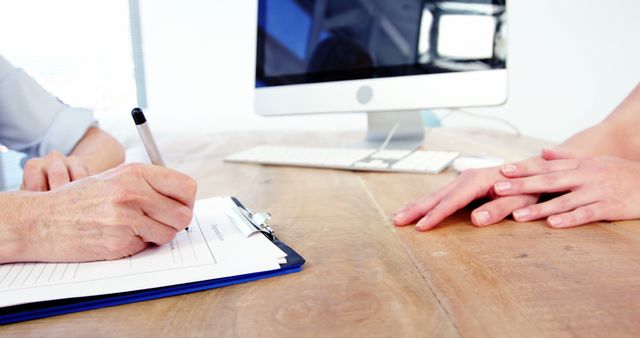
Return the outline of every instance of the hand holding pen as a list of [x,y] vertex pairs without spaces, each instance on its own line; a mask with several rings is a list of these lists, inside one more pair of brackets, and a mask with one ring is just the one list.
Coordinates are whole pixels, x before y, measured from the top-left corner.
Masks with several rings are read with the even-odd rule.
[[[143,110],[137,107],[130,111],[141,139],[144,146],[151,162],[153,164],[161,167],[165,166],[160,153],[154,139],[145,116],[144,115]],[[187,231],[190,229],[186,226],[185,230]]]

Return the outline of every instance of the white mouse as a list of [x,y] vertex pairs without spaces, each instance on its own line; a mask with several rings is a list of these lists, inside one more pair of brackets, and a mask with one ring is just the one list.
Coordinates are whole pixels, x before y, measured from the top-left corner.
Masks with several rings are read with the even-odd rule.
[[506,162],[502,159],[492,157],[482,156],[460,156],[454,160],[452,166],[455,171],[461,172],[467,169],[474,169],[490,167],[498,166],[503,164]]

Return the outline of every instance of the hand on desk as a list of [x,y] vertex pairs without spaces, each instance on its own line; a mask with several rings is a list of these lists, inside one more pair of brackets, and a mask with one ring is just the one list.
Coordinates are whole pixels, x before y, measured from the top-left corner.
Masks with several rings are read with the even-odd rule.
[[455,180],[434,193],[423,197],[405,206],[396,212],[392,222],[399,226],[407,225],[417,221],[416,229],[422,231],[431,230],[447,217],[464,207],[474,200],[487,197],[493,200],[472,211],[472,223],[477,226],[485,226],[499,222],[516,210],[535,203],[538,199],[538,195],[525,195],[497,196],[493,191],[494,184],[508,178],[502,175],[499,166],[489,168],[464,170]]
[[172,240],[177,232],[185,228],[191,222],[196,190],[196,182],[184,174],[158,166],[137,164],[125,164],[97,175],[84,178],[44,193],[36,193],[39,200],[31,200],[32,208],[31,212],[36,218],[28,232],[28,242],[24,251],[25,261],[86,261],[116,259],[132,255],[142,250],[150,244],[165,244]]
[[497,195],[506,196],[535,193],[564,193],[548,201],[513,211],[514,218],[518,221],[527,221],[546,218],[549,225],[556,228],[566,228],[603,220],[620,220],[640,218],[640,192],[636,186],[640,181],[640,162],[612,157],[588,157],[552,150],[543,150],[542,161],[527,161],[504,167],[502,172],[511,179],[498,181],[493,188]]
[[53,151],[44,157],[32,158],[25,163],[21,190],[34,191],[46,191],[54,189],[72,181],[75,181],[83,178],[89,176],[89,172],[87,168],[80,158],[76,156],[65,156],[61,153],[57,151]]
[[[566,228],[602,220],[619,220],[640,218],[640,193],[634,184],[640,181],[640,163],[619,158],[609,157],[588,157],[552,150],[544,150],[542,156],[534,157],[518,163],[497,167],[464,171],[455,180],[438,191],[409,204],[397,211],[393,220],[396,225],[407,225],[419,220],[416,226],[417,230],[426,231],[436,226],[444,219],[476,199],[488,197],[493,200],[472,211],[472,223],[477,226],[493,224],[512,214],[516,221],[523,222],[546,218],[549,226],[556,228]],[[541,193],[560,193],[562,194],[546,202],[536,203]]]

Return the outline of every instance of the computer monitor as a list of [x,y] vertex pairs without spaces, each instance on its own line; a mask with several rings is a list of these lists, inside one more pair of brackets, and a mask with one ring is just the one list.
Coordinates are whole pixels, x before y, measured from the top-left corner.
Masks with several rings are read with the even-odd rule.
[[424,131],[420,113],[420,109],[500,105],[507,99],[506,44],[506,4],[504,0],[259,0],[255,89],[255,108],[257,113],[265,116],[295,114],[350,112],[368,112],[367,145],[375,148],[393,133],[389,148],[413,148],[423,143]]

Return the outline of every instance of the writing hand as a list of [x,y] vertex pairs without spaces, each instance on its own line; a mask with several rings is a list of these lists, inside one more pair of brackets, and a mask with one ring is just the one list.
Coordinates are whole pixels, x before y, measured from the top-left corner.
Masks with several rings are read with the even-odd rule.
[[30,241],[25,259],[33,261],[86,261],[116,259],[132,255],[142,250],[150,244],[160,245],[170,242],[178,232],[190,224],[197,186],[194,180],[184,174],[165,168],[151,165],[133,164],[125,164],[97,175],[84,178],[48,192],[35,194],[33,203],[41,209],[34,209],[39,214],[28,231]]
[[552,150],[544,150],[542,154],[543,162],[533,163],[518,163],[506,166],[507,170],[502,173],[511,179],[497,181],[493,188],[497,195],[506,196],[535,193],[564,193],[548,201],[515,210],[512,214],[517,221],[527,221],[545,218],[549,226],[557,228],[566,228],[602,220],[620,220],[640,218],[640,191],[636,188],[640,178],[640,162],[611,157],[589,157]]
[[507,179],[501,174],[499,166],[490,168],[465,170],[453,181],[434,193],[425,196],[405,206],[396,212],[393,221],[397,226],[407,225],[419,220],[415,228],[421,231],[426,231],[436,226],[446,218],[476,199],[487,197],[493,198],[491,202],[486,203],[472,211],[472,223],[477,226],[484,226],[496,223],[508,216],[515,210],[534,203],[538,200],[538,195],[526,195],[502,197],[498,197],[493,194],[493,187],[495,183]]

